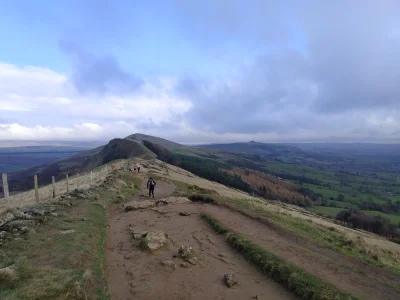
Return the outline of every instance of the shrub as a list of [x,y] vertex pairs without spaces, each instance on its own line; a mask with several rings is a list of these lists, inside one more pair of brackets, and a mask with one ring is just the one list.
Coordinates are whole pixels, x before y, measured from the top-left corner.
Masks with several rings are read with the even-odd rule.
[[215,202],[214,198],[208,195],[196,194],[192,194],[194,195],[190,195],[189,198],[190,200],[195,202],[197,201],[209,203],[213,203]]

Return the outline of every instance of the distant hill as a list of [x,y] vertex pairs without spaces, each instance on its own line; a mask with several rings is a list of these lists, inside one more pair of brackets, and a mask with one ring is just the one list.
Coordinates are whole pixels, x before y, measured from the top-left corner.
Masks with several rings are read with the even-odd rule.
[[0,148],[0,173],[9,173],[35,166],[51,163],[59,160],[66,159],[82,151],[89,150],[90,148],[67,146],[25,146],[23,147],[12,147]]
[[142,144],[144,140],[160,145],[172,151],[175,150],[188,148],[190,147],[186,146],[164,139],[157,137],[147,135],[138,133],[127,136],[125,139],[132,140],[136,141]]
[[81,152],[66,159],[47,164],[36,166],[9,174],[9,185],[10,191],[19,191],[31,189],[33,186],[33,175],[38,173],[39,185],[48,184],[51,182],[51,177],[55,176],[57,180],[62,179],[66,174],[73,175],[77,173],[85,172],[114,160],[119,159],[124,159],[136,157],[146,159],[151,159],[157,156],[137,141],[125,139],[113,139],[106,145],[102,146],[86,151]]
[[105,144],[105,141],[42,141],[22,140],[2,140],[0,143],[0,148],[11,147],[45,147],[43,146],[52,147],[67,147],[92,148]]

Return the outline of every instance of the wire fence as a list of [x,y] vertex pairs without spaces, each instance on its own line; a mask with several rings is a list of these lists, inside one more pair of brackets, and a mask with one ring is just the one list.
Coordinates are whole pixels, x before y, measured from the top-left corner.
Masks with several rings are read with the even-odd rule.
[[119,169],[125,166],[124,161],[117,161],[117,162],[104,165],[91,171],[75,175],[70,177],[66,175],[65,179],[56,182],[54,175],[52,178],[52,183],[44,186],[40,187],[40,178],[35,174],[32,179],[34,182],[34,188],[30,190],[10,195],[6,172],[2,174],[3,190],[4,197],[0,199],[0,211],[11,208],[21,207],[43,202],[67,193],[75,189],[87,189],[93,186],[100,185],[111,171],[114,169]]

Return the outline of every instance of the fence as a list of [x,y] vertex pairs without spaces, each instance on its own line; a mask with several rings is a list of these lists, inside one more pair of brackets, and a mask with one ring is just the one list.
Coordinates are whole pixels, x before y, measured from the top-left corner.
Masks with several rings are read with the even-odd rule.
[[4,198],[0,198],[0,214],[3,209],[21,207],[38,203],[48,200],[69,192],[75,189],[86,189],[101,184],[109,172],[113,169],[118,169],[124,166],[124,161],[118,161],[118,162],[107,164],[88,172],[80,174],[79,173],[70,177],[67,174],[64,180],[58,181],[56,183],[54,175],[52,178],[52,183],[43,187],[39,187],[40,183],[40,176],[34,175],[32,179],[34,182],[34,189],[27,191],[18,193],[14,195],[9,195],[9,188],[7,180],[7,174],[3,173],[2,176]]

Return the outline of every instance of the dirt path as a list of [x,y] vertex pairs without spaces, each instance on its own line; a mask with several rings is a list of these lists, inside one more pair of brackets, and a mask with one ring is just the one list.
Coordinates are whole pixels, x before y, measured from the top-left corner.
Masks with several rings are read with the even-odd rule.
[[340,253],[313,243],[272,225],[270,226],[241,214],[223,206],[205,205],[203,207],[206,212],[212,215],[224,224],[233,230],[244,235],[255,243],[291,262],[304,268],[319,277],[334,284],[341,289],[353,293],[366,299],[400,299],[400,292],[389,285],[400,285],[400,278],[380,268],[369,265]]
[[[256,269],[230,248],[221,236],[217,236],[198,215],[204,206],[196,204],[179,204],[158,207],[158,211],[148,209],[128,212],[122,212],[120,206],[112,207],[109,217],[108,224],[106,250],[106,270],[108,278],[108,283],[113,299],[117,300],[134,299],[175,299],[250,299],[257,295],[262,299],[297,299],[291,293],[261,274]],[[138,246],[138,242],[132,238],[128,231],[129,225],[149,230],[160,230],[168,234],[170,243],[168,247],[162,251],[151,254],[141,251]],[[199,265],[188,268],[180,267],[182,260],[173,257],[181,245],[192,246],[197,252],[199,256]],[[162,182],[157,182],[156,197],[168,196],[173,190],[169,184]],[[224,273],[235,274],[240,284],[233,288],[226,287],[223,282]],[[160,264],[167,259],[173,259],[176,264],[176,269]],[[181,211],[192,212],[191,216],[178,216]]]

